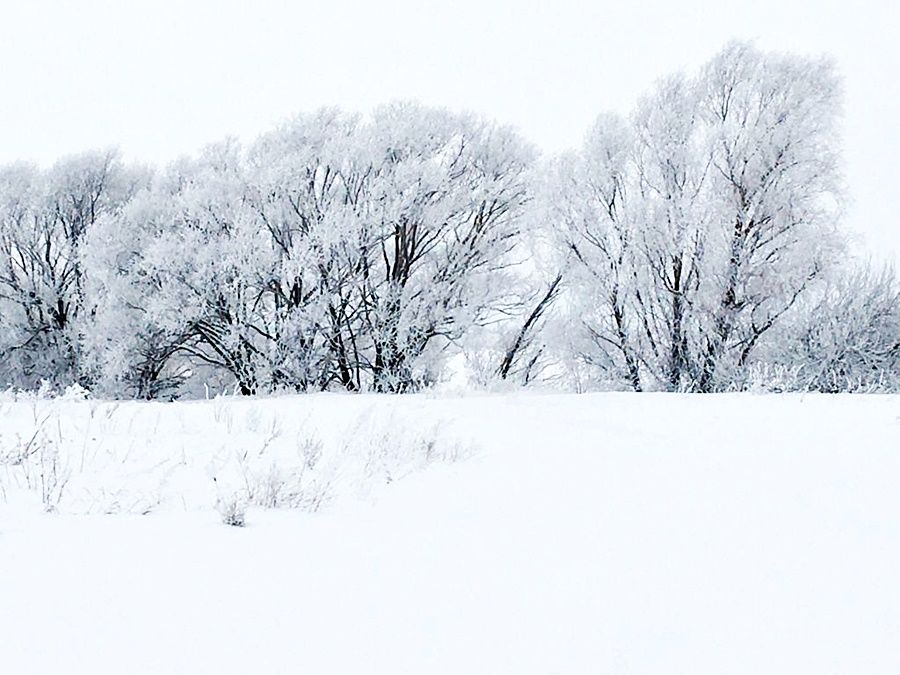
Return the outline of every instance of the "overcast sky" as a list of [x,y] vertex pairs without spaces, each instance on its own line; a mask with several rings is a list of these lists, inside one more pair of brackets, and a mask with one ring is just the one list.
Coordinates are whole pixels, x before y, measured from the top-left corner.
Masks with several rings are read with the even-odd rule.
[[361,111],[401,97],[480,112],[514,126],[548,153],[578,144],[596,115],[603,110],[627,111],[656,78],[675,71],[695,69],[731,38],[751,39],[764,48],[833,55],[845,80],[845,158],[849,203],[845,223],[863,234],[867,246],[878,255],[900,259],[900,224],[893,213],[900,144],[900,63],[898,2],[755,0],[747,2],[609,2],[472,0],[379,2],[341,1],[103,1],[0,0],[0,162],[27,159],[45,164],[78,150],[115,145],[129,158],[162,163],[228,135],[250,138],[294,113],[330,104]]

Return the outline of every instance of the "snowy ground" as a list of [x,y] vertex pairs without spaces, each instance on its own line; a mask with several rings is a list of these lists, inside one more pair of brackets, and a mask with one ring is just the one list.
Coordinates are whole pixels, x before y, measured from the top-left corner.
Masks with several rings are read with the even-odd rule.
[[[335,395],[162,404],[0,400],[0,673],[22,673],[234,673],[537,674],[564,673],[867,674],[900,672],[900,397],[597,395],[516,395],[387,397]],[[224,526],[213,506],[218,501],[250,496],[295,509],[248,507],[245,528]]]

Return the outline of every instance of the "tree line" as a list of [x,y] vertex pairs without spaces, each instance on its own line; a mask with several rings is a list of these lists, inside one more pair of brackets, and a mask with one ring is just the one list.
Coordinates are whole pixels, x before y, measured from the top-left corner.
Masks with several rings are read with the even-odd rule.
[[102,396],[156,398],[197,395],[203,386],[232,386],[243,394],[331,390],[403,392],[424,388],[446,376],[448,362],[461,362],[481,381],[542,382],[564,387],[708,392],[752,388],[832,391],[897,389],[900,381],[900,289],[892,272],[853,259],[839,225],[842,204],[839,143],[840,83],[829,60],[762,52],[750,45],[734,42],[693,75],[663,78],[626,117],[602,114],[578,151],[543,158],[513,130],[480,117],[407,103],[387,105],[364,117],[330,109],[294,118],[245,147],[230,139],[159,170],[124,163],[113,150],[67,158],[46,171],[20,163],[0,169],[0,385],[24,388],[78,384]]

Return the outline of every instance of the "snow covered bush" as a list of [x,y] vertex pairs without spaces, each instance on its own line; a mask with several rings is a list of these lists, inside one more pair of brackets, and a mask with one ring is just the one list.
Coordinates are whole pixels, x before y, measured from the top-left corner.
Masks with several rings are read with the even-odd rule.
[[404,428],[402,421],[394,418],[375,420],[365,416],[360,418],[355,428],[347,434],[341,453],[345,457],[354,458],[353,463],[357,468],[356,480],[362,493],[367,493],[380,484],[389,484],[411,473],[422,470],[435,463],[452,463],[467,458],[474,453],[473,448],[463,443],[460,439],[445,433],[439,424],[416,432]]
[[797,370],[798,387],[806,389],[825,392],[860,391],[900,391],[900,284],[891,268],[874,269],[869,266],[862,266],[848,273],[842,273],[808,304],[797,329],[792,333],[787,362]]
[[269,458],[263,450],[250,462],[246,453],[241,456],[240,461],[248,504],[264,508],[284,508],[315,512],[324,506],[333,496],[333,483],[336,477],[336,465],[332,462],[322,462],[322,442],[315,438],[308,437],[297,443],[295,455],[290,460]]
[[4,478],[0,482],[0,496],[4,497],[8,487],[24,488],[37,494],[45,512],[51,513],[57,510],[72,473],[71,467],[61,454],[59,441],[51,437],[44,428],[45,418],[30,437],[24,438],[17,436],[9,447],[0,446],[0,468],[4,473]]
[[243,527],[246,523],[246,503],[243,496],[239,493],[233,493],[228,495],[221,495],[217,498],[215,506],[216,510],[219,514],[223,524],[235,527]]

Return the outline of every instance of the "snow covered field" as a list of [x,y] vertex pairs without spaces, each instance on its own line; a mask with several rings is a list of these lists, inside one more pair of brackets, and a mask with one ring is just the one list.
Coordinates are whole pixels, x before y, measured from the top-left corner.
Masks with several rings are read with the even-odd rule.
[[[172,403],[0,400],[0,673],[8,673],[205,673],[491,673],[875,674],[900,672],[900,396],[799,396],[558,395],[313,396]],[[214,506],[247,503],[246,527],[226,527]]]

